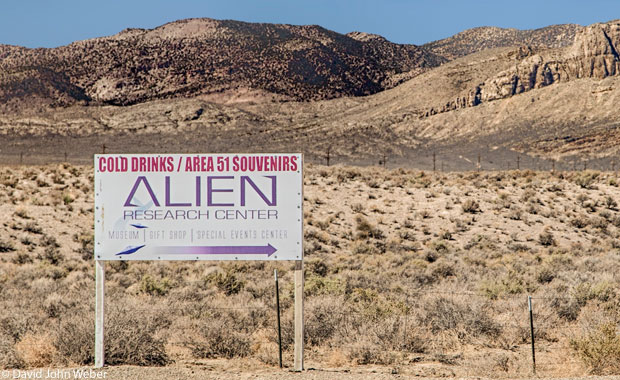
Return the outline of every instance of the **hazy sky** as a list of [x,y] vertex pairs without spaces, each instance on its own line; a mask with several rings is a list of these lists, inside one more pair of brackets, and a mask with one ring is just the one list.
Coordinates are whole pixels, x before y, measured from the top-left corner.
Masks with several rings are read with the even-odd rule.
[[419,44],[447,37],[466,29],[478,26],[496,26],[529,29],[564,23],[575,23],[583,25],[620,18],[620,0],[522,0],[518,1],[494,0],[357,0],[167,0],[2,0],[0,4],[0,44],[9,44],[33,47],[53,47],[67,44],[73,41],[114,34],[128,27],[152,28],[167,22],[190,17],[209,17],[219,19],[232,19],[244,21],[297,24],[317,24],[344,34],[354,30],[380,34],[394,42]]

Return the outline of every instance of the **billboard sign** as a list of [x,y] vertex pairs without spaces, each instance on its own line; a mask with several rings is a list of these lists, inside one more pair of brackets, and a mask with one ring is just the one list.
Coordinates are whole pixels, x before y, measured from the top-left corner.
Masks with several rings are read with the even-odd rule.
[[302,242],[303,196],[302,155],[298,154],[95,154],[95,260],[301,260],[303,256]]

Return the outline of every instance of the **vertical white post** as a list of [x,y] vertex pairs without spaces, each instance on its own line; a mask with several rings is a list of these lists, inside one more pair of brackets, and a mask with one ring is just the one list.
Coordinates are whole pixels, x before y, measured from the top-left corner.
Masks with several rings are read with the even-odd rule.
[[303,361],[304,357],[304,315],[303,311],[304,297],[304,275],[303,260],[295,260],[294,283],[294,300],[295,328],[294,335],[295,339],[294,346],[294,371],[303,371],[304,367]]
[[96,291],[95,320],[95,367],[100,368],[104,366],[104,300],[105,278],[105,272],[104,261],[99,260],[95,260]]

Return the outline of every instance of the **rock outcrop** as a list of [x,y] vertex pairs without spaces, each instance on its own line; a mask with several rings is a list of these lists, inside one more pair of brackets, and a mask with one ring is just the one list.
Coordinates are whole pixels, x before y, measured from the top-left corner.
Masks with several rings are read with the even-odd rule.
[[515,61],[514,67],[504,71],[478,85],[442,106],[432,108],[421,115],[424,117],[461,108],[477,106],[482,103],[506,98],[535,89],[548,86],[554,83],[586,78],[595,78],[600,79],[620,74],[620,57],[617,50],[620,46],[620,22],[611,22],[603,24],[594,24],[580,30],[576,33],[573,45],[561,50],[544,50],[537,53],[530,47],[519,47],[513,54]]

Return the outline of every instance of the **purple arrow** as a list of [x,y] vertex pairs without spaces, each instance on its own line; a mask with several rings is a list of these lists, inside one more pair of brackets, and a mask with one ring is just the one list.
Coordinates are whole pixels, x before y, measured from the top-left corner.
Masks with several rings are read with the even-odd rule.
[[278,250],[270,244],[263,246],[162,246],[154,247],[154,252],[157,254],[171,254],[194,255],[251,255],[249,254],[258,255],[265,254],[269,257]]

